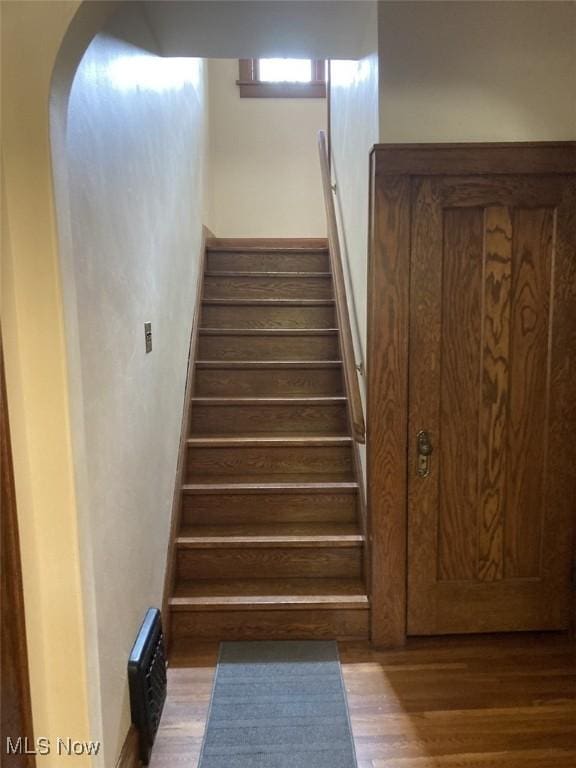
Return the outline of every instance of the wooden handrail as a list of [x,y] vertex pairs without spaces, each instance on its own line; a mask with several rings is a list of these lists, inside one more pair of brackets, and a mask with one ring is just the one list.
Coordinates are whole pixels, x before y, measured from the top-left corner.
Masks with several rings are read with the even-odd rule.
[[346,288],[342,263],[342,258],[339,240],[335,207],[332,192],[328,150],[325,132],[321,130],[318,134],[318,144],[328,235],[328,243],[334,286],[337,316],[340,332],[341,351],[343,360],[344,378],[347,396],[349,401],[352,436],[359,443],[365,443],[365,423],[358,379],[355,363],[355,357],[346,292]]

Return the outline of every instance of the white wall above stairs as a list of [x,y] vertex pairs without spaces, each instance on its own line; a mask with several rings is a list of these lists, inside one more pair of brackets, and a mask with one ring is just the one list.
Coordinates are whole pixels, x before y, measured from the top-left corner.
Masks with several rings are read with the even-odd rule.
[[238,85],[238,59],[212,59],[208,61],[209,83],[210,162],[211,190],[209,225],[218,237],[326,237],[326,228],[317,145],[317,132],[327,126],[327,99],[300,99],[240,98]]

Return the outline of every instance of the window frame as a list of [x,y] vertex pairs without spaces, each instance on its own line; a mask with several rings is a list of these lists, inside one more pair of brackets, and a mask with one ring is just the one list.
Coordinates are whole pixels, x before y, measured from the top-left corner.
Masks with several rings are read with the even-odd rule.
[[259,79],[259,58],[239,59],[239,77],[236,83],[238,85],[241,98],[326,98],[326,62],[322,60],[312,60],[312,69],[313,79],[309,82],[264,82]]

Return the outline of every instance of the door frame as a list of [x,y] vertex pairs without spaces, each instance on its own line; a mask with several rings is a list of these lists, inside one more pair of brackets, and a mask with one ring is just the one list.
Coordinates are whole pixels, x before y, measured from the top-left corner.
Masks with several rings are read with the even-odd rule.
[[[0,329],[0,449],[1,471],[1,503],[2,599],[1,603],[2,677],[10,678],[11,686],[2,686],[2,742],[0,749],[4,755],[6,746],[4,740],[8,735],[14,739],[20,736],[27,738],[29,746],[33,745],[33,727],[25,617],[20,548],[14,479],[4,367],[2,337]],[[34,755],[21,753],[10,763],[25,768],[33,768],[36,764]],[[19,728],[17,732],[4,732],[10,726]],[[10,696],[15,687],[16,699]]]
[[523,174],[576,174],[576,142],[523,142],[517,143],[424,144],[377,144],[370,154],[370,186],[371,196],[369,238],[367,372],[367,452],[368,536],[371,564],[371,640],[375,646],[392,647],[404,645],[406,638],[407,591],[408,469],[408,415],[410,289],[410,247],[412,176],[457,176]]

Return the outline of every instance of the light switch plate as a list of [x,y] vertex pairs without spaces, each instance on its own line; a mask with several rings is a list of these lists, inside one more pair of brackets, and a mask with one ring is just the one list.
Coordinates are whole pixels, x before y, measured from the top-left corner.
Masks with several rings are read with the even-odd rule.
[[146,353],[150,353],[152,350],[152,329],[151,322],[144,322],[145,338],[145,347]]

